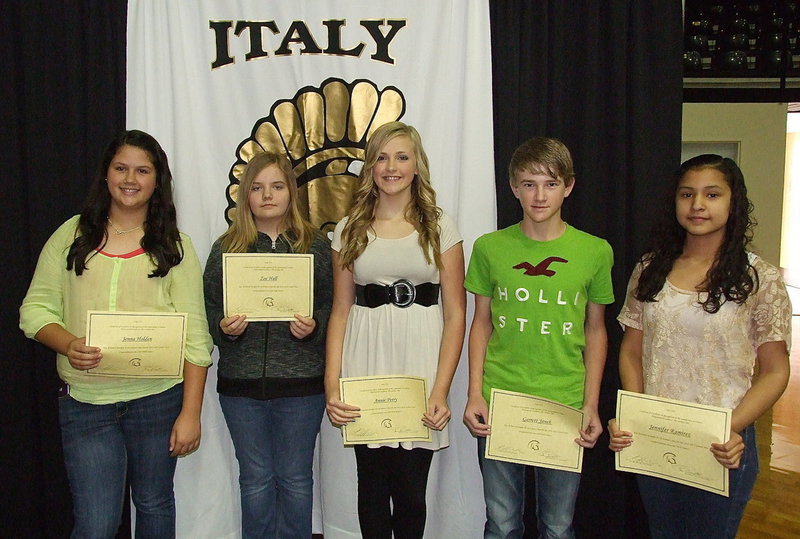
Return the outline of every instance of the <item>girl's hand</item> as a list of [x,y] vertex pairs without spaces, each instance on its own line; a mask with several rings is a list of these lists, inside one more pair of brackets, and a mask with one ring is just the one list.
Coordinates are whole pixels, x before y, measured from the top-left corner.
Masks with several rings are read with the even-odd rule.
[[316,320],[312,317],[305,317],[299,314],[294,314],[295,320],[290,321],[289,327],[292,335],[298,339],[303,339],[312,333],[316,326]]
[[242,334],[247,327],[248,323],[246,319],[246,315],[240,315],[236,314],[229,317],[223,318],[220,322],[220,328],[224,334],[232,336],[238,336]]
[[464,414],[463,421],[473,436],[480,437],[487,437],[491,432],[491,427],[487,424],[488,418],[488,407],[485,400],[481,395],[476,397],[469,397],[468,401],[466,405]]
[[716,459],[726,468],[731,469],[738,469],[743,454],[745,450],[745,445],[741,436],[737,432],[732,432],[729,441],[725,443],[711,443],[711,451]]
[[170,456],[184,456],[196,450],[200,444],[201,432],[200,417],[196,414],[186,413],[182,411],[179,415],[174,424],[170,435],[169,444]]
[[330,421],[334,426],[339,427],[345,424],[350,423],[360,416],[358,412],[361,408],[350,405],[343,402],[336,396],[328,399],[326,405],[326,411]]
[[575,439],[575,442],[582,447],[587,448],[593,448],[603,430],[599,415],[596,408],[592,406],[584,406],[583,410],[584,414],[584,423],[583,428],[579,430],[579,437]]
[[93,347],[85,345],[85,337],[72,340],[68,345],[66,357],[72,367],[79,370],[87,370],[97,367],[102,357],[101,349],[97,347]]
[[431,396],[428,401],[428,411],[423,415],[422,422],[427,426],[435,430],[440,431],[446,426],[451,417],[451,413],[447,404],[446,400],[437,397]]
[[618,452],[631,445],[633,441],[632,434],[631,432],[619,430],[616,418],[611,418],[608,423],[608,427],[610,435],[610,440],[609,447],[613,452]]

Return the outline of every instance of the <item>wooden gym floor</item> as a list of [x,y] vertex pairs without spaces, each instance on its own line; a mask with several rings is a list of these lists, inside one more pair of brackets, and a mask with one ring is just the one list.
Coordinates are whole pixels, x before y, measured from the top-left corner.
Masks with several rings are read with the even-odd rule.
[[791,356],[791,377],[786,391],[770,412],[756,422],[760,471],[753,493],[740,526],[738,538],[781,538],[800,537],[800,314],[800,288],[790,288],[794,309],[792,334],[793,338]]

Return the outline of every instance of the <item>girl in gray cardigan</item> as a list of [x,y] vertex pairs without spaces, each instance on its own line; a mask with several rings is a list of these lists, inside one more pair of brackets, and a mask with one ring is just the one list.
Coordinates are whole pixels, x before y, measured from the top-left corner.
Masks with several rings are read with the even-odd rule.
[[[241,181],[232,225],[213,245],[204,274],[206,310],[211,334],[220,352],[217,387],[223,413],[232,438],[240,470],[239,480],[241,493],[243,537],[310,537],[313,489],[312,466],[314,447],[325,405],[323,381],[326,327],[331,305],[332,285],[329,241],[303,218],[298,207],[296,179],[290,163],[284,155],[265,152],[254,156],[247,165]],[[310,253],[314,255],[314,313],[310,318],[296,314],[292,322],[249,322],[244,315],[223,313],[222,256],[225,252],[286,253]]]

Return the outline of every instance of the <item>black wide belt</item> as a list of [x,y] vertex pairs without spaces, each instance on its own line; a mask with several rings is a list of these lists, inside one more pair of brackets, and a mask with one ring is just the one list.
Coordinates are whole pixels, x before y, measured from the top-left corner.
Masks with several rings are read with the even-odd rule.
[[369,284],[365,285],[356,285],[356,305],[374,308],[382,305],[391,304],[403,308],[408,307],[414,303],[428,307],[438,303],[440,285],[428,282],[416,285],[405,279],[401,279],[390,285]]

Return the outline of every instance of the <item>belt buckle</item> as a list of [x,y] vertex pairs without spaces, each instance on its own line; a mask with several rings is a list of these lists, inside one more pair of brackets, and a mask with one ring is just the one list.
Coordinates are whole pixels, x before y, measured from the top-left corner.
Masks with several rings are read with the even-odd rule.
[[413,304],[416,298],[416,288],[411,282],[406,279],[399,279],[390,285],[390,299],[391,303],[400,308],[406,308]]

